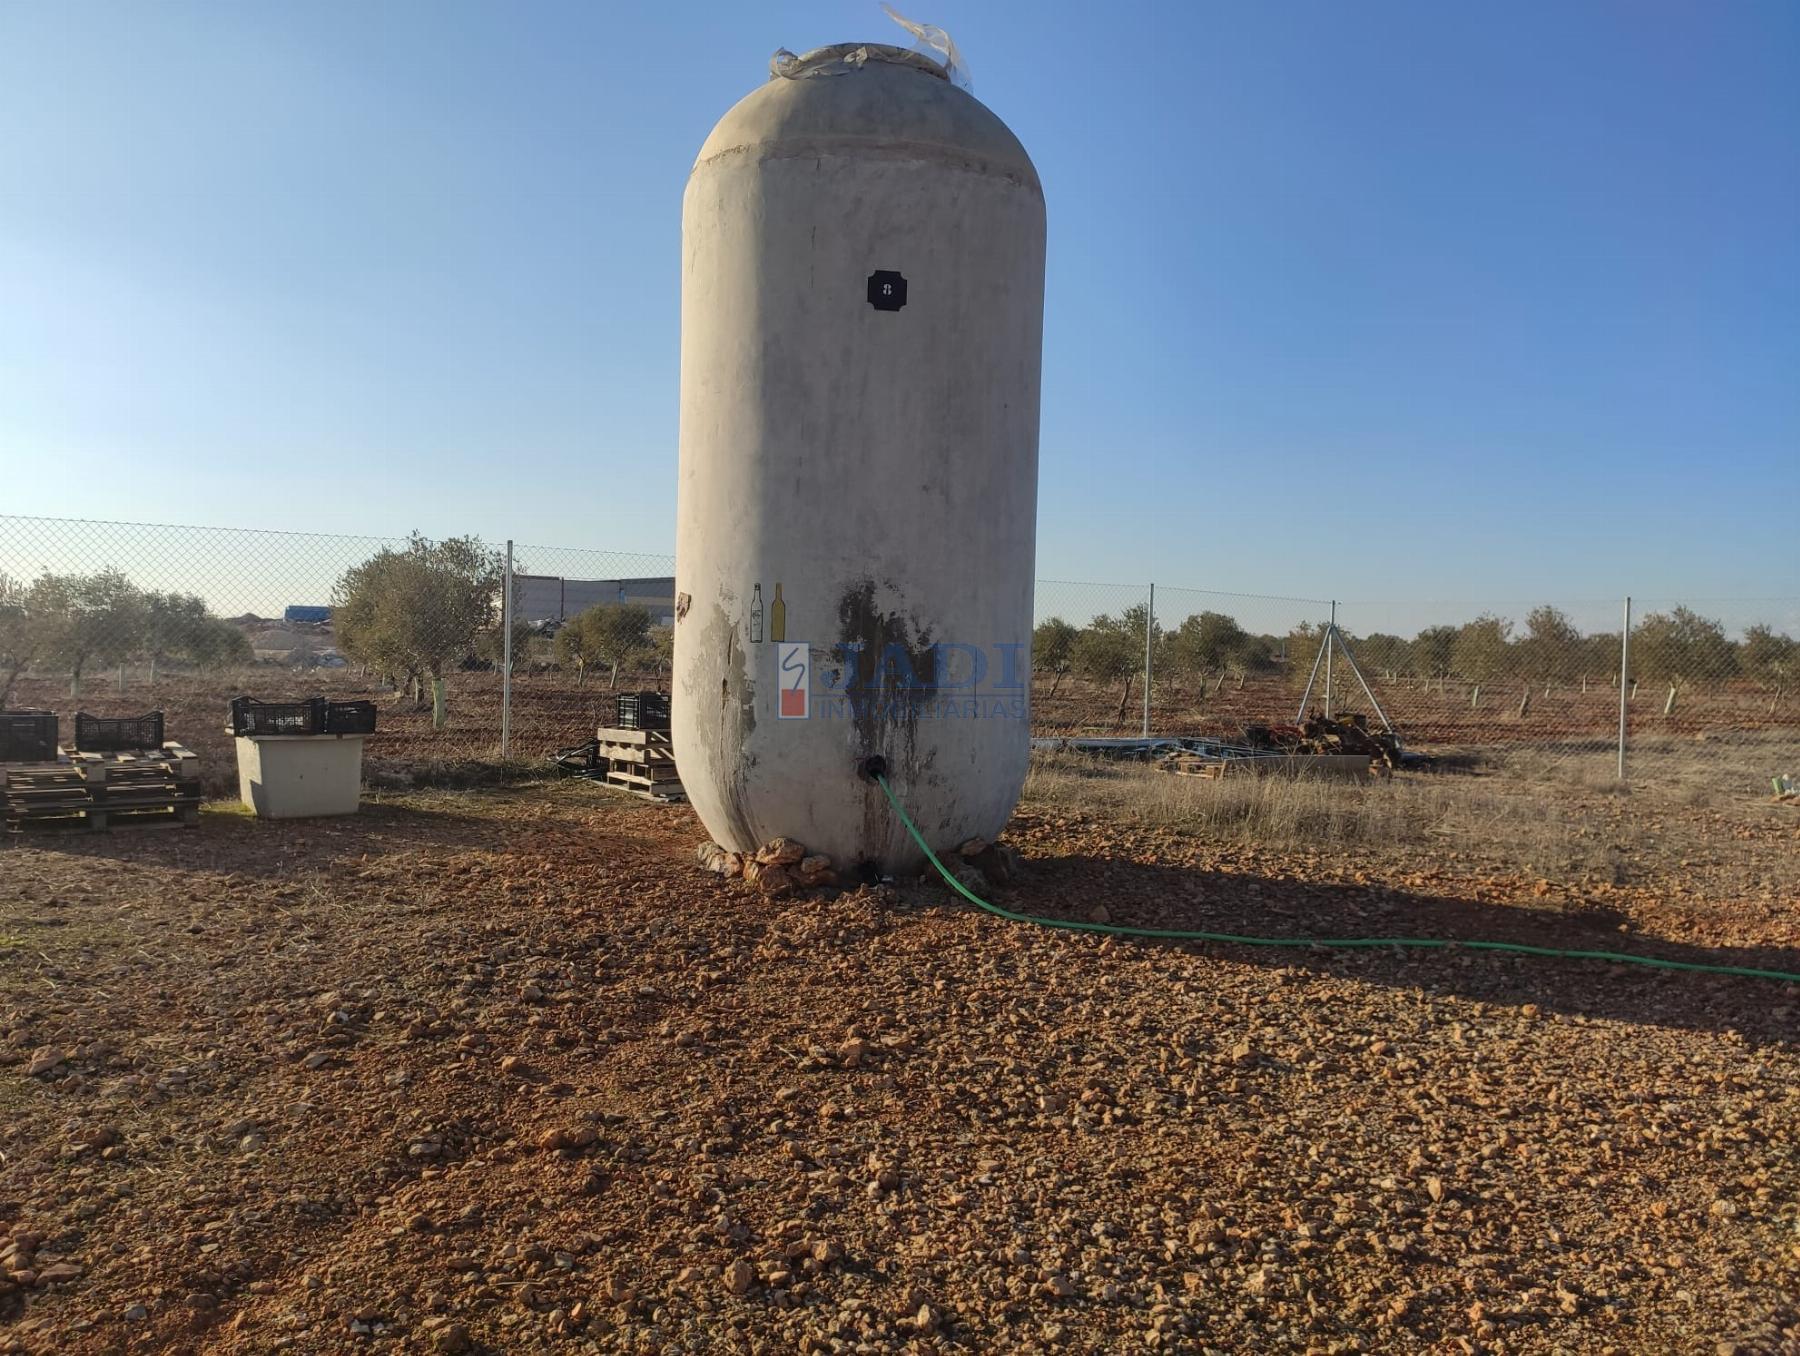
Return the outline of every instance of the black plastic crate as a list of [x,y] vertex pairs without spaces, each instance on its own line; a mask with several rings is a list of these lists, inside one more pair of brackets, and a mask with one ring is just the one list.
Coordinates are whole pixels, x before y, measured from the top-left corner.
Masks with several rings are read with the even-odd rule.
[[376,728],[376,706],[372,701],[362,700],[332,701],[327,704],[324,728],[328,734],[373,734]]
[[30,762],[54,760],[58,755],[59,723],[55,713],[41,710],[0,711],[0,762]]
[[164,741],[164,714],[159,710],[135,717],[102,717],[78,711],[74,719],[74,748],[82,752],[123,752],[160,749]]
[[240,695],[230,702],[231,733],[238,736],[311,735],[324,734],[327,703],[319,697],[287,702],[266,702]]
[[668,730],[670,726],[670,707],[668,694],[641,690],[640,692],[616,694],[615,728],[654,731]]

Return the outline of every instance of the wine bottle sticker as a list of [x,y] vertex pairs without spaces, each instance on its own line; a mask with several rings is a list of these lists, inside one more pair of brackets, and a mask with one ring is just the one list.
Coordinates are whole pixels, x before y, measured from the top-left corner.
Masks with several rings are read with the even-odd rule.
[[763,639],[764,610],[760,582],[753,585],[753,594],[749,620],[749,639],[751,643],[761,643]]
[[785,641],[786,605],[783,596],[782,584],[776,581],[769,611],[769,634],[771,641],[779,643]]

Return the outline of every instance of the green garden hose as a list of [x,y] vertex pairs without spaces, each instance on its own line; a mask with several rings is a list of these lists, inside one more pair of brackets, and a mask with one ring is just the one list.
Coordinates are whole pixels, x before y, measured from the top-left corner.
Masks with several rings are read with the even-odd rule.
[[1000,918],[1055,929],[1119,936],[1198,941],[1258,947],[1360,949],[1394,948],[1440,950],[1462,949],[1574,960],[1595,960],[1660,969],[1735,976],[1800,984],[1800,973],[1758,968],[1671,960],[1608,951],[1563,949],[1489,940],[1462,940],[1408,937],[1390,938],[1281,938],[1190,930],[1155,929],[1050,918],[1011,911],[981,899],[954,877],[932,850],[882,774],[873,775],[908,832],[948,885],[982,910]]

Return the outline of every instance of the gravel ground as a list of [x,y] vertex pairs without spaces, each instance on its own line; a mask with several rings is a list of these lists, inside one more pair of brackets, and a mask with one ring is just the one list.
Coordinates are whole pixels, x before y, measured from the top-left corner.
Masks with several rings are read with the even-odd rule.
[[[1002,924],[921,883],[774,901],[699,872],[692,815],[568,786],[390,798],[351,821],[275,825],[212,809],[197,832],[15,839],[0,847],[0,1351],[1258,1352],[1776,1352],[1800,1350],[1800,991],[1764,983],[1454,954],[1275,952],[1110,940]],[[1456,859],[1232,846],[1038,804],[1008,831],[1028,868],[1002,901],[1041,913],[1244,931],[1512,936],[1800,969],[1793,899],[1696,888],[1686,864],[1627,887],[1531,880]],[[1792,815],[1745,829],[1764,853],[1798,847]]]

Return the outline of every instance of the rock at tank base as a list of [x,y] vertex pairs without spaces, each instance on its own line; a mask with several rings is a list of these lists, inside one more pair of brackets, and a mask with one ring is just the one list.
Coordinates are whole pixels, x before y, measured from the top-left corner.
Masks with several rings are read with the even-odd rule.
[[965,843],[957,854],[963,862],[979,871],[986,881],[996,886],[1007,885],[1018,879],[1023,869],[1023,860],[1017,850],[1006,844],[993,843],[977,838]]
[[771,898],[783,898],[794,894],[800,887],[800,882],[789,867],[780,865],[767,865],[760,870],[757,880],[758,887],[764,896]]
[[801,862],[807,855],[804,845],[795,839],[784,837],[776,837],[763,845],[756,851],[755,858],[758,863],[765,866],[788,866]]
[[839,879],[830,857],[822,854],[809,854],[798,840],[783,836],[771,840],[753,853],[738,853],[711,841],[696,846],[696,860],[704,870],[727,879],[738,879],[755,886],[768,898],[784,898],[802,891],[837,886]]

